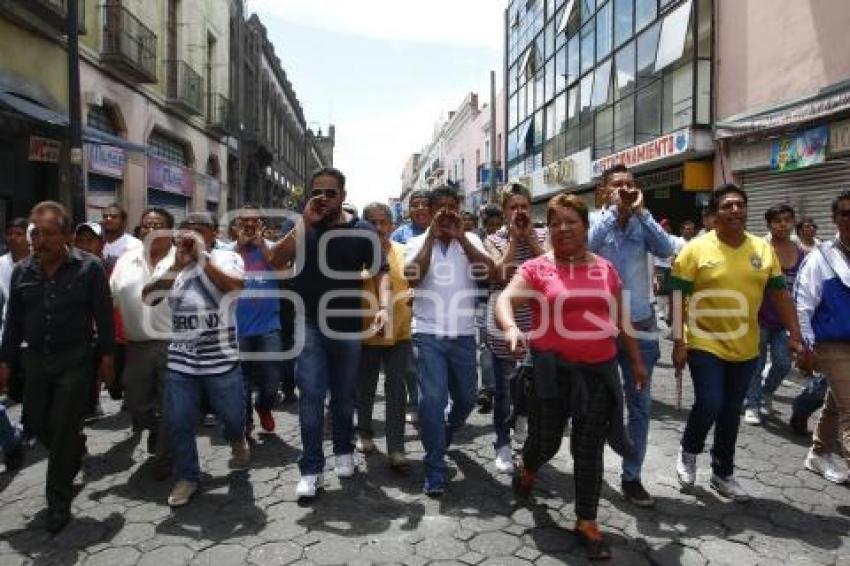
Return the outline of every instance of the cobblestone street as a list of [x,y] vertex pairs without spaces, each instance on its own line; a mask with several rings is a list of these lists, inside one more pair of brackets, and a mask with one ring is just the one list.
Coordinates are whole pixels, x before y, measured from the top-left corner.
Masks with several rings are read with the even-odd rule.
[[[310,506],[299,506],[294,500],[299,442],[294,405],[277,412],[278,434],[260,436],[249,473],[228,473],[229,447],[208,428],[201,428],[199,441],[204,479],[201,492],[185,508],[172,512],[165,503],[171,482],[154,482],[151,464],[146,464],[145,437],[131,436],[128,417],[113,400],[105,403],[108,416],[88,430],[90,455],[77,479],[80,489],[74,503],[74,521],[54,539],[44,531],[44,452],[38,447],[27,454],[27,466],[19,474],[0,478],[0,564],[174,565],[395,563],[522,564],[585,563],[584,552],[567,528],[574,522],[571,465],[566,441],[556,461],[542,470],[532,504],[518,507],[513,500],[508,476],[494,473],[490,416],[475,413],[450,452],[451,481],[449,491],[438,501],[421,495],[421,445],[414,430],[408,426],[407,448],[415,464],[408,477],[395,475],[386,468],[382,439],[377,443],[381,452],[359,459],[359,474],[341,483],[330,471],[328,489]],[[739,478],[755,499],[746,505],[725,502],[708,488],[708,456],[701,456],[696,491],[680,494],[673,467],[686,410],[675,410],[675,390],[670,366],[661,366],[655,371],[653,421],[644,484],[658,499],[655,509],[640,510],[623,501],[619,491],[619,460],[609,449],[599,518],[614,550],[613,564],[777,564],[850,564],[850,489],[829,483],[802,468],[807,447],[804,441],[788,435],[789,401],[799,386],[787,381],[779,391],[775,405],[779,412],[762,427],[742,426],[737,462]],[[689,405],[690,386],[686,377],[684,407]]]

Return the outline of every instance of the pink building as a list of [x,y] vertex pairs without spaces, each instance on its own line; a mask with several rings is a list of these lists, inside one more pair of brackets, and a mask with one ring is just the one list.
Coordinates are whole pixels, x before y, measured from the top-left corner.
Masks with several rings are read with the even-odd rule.
[[749,226],[753,232],[766,231],[763,214],[769,205],[786,202],[794,206],[798,216],[813,216],[823,234],[832,230],[830,202],[839,191],[850,189],[850,43],[847,34],[850,29],[850,6],[846,0],[779,2],[772,0],[715,0],[715,97],[713,111],[718,152],[715,163],[715,185],[734,180],[742,184],[750,195]]

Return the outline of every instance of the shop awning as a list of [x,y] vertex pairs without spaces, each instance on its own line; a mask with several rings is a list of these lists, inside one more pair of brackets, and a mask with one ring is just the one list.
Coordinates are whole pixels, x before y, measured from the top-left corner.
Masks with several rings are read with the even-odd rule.
[[715,126],[715,139],[731,138],[753,134],[771,133],[794,128],[844,112],[850,111],[850,80],[824,89],[816,93],[791,101],[772,106],[758,111],[734,116],[717,122]]
[[[10,92],[0,91],[0,107],[5,107],[30,120],[52,126],[66,128],[69,124],[69,119],[66,114],[55,111]],[[82,126],[83,142],[90,144],[114,146],[129,151],[145,153],[146,147],[88,126]]]

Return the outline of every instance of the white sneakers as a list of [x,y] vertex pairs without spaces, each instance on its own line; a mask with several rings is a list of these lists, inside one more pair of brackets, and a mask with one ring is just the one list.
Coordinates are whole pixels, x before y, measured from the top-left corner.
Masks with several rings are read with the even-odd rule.
[[831,482],[839,484],[850,481],[850,471],[847,464],[842,457],[835,453],[821,454],[816,454],[811,447],[805,460],[805,468],[820,475]]
[[514,471],[513,456],[513,452],[510,444],[506,444],[496,450],[495,465],[496,468],[499,473],[511,473]]
[[683,487],[689,487],[693,486],[696,480],[696,465],[697,455],[685,452],[680,448],[679,454],[677,460],[676,469],[678,480]]
[[350,454],[335,456],[335,471],[338,478],[349,478],[353,476],[355,472],[354,456],[350,452]]
[[744,414],[744,422],[749,425],[755,425],[753,426],[761,425],[762,423],[761,413],[759,409],[755,408],[746,408]]
[[314,475],[303,475],[300,479],[296,487],[295,493],[297,498],[302,499],[307,499],[315,497],[317,493],[323,486],[323,474],[316,474]]
[[713,473],[710,480],[710,486],[714,489],[721,495],[734,501],[742,503],[751,500],[749,495],[732,475],[725,478]]

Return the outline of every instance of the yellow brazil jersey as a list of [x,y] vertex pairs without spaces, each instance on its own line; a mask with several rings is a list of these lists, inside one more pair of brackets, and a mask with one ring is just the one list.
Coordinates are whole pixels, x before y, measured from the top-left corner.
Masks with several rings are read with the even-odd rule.
[[[411,326],[412,312],[409,302],[409,286],[403,272],[404,266],[405,246],[392,241],[392,248],[387,254],[392,297],[391,302],[392,306],[389,325],[392,331],[388,333],[381,332],[365,340],[364,344],[370,346],[392,346],[398,341],[411,339]],[[374,296],[373,306],[378,306],[378,276],[364,280],[363,286],[365,293]],[[370,309],[363,321],[363,329],[368,331],[373,321],[376,309]],[[368,309],[370,304],[364,299],[363,308]]]
[[767,287],[784,288],[785,283],[780,263],[772,247],[766,240],[745,232],[744,243],[735,249],[720,241],[714,230],[690,241],[677,256],[672,267],[672,286],[690,295],[686,324],[688,348],[706,351],[726,361],[745,361],[757,357],[759,350],[759,326],[757,316]]

